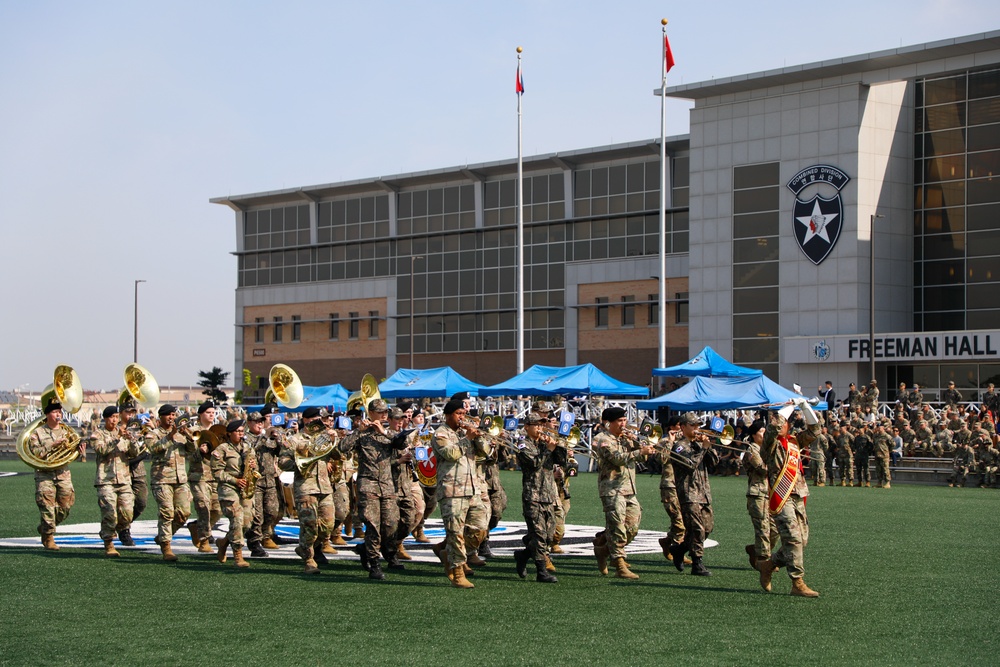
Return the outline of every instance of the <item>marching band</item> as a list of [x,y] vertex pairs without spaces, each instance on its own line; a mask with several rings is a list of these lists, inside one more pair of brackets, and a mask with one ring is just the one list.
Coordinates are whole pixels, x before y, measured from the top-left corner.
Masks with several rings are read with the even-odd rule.
[[[548,403],[535,403],[512,439],[500,418],[487,415],[477,421],[468,416],[467,395],[456,395],[444,405],[441,424],[432,429],[403,405],[390,408],[370,375],[349,401],[347,415],[330,415],[324,408],[306,407],[297,430],[265,426],[276,404],[293,410],[302,399],[301,382],[285,365],[270,375],[272,403],[243,417],[216,424],[216,406],[208,400],[199,406],[195,423],[171,404],[159,405],[156,419],[136,419],[137,404],[149,410],[159,404],[159,391],[149,372],[134,364],[125,370],[126,384],[117,404],[103,409],[103,422],[86,441],[97,457],[96,484],[101,515],[100,535],[107,557],[119,557],[113,541],[134,546],[129,529],[145,504],[145,457],[151,459],[149,479],[158,509],[156,539],[165,562],[178,560],[170,545],[179,528],[186,527],[199,552],[215,552],[219,563],[227,563],[230,550],[236,568],[249,568],[243,549],[260,559],[279,546],[275,527],[286,513],[299,521],[299,537],[295,552],[302,560],[305,574],[317,574],[337,547],[347,545],[341,530],[365,540],[355,549],[370,580],[386,579],[382,566],[399,571],[410,558],[402,543],[408,535],[429,544],[421,526],[436,504],[441,510],[446,538],[431,547],[454,588],[475,588],[469,577],[493,555],[487,541],[506,506],[506,495],[499,480],[499,460],[513,459],[522,472],[522,509],[527,527],[523,549],[514,550],[515,573],[522,578],[533,561],[538,583],[557,583],[549,553],[558,552],[569,504],[569,480],[577,469],[575,454],[587,454],[598,466],[598,486],[606,525],[592,540],[599,573],[629,580],[639,579],[627,564],[626,547],[636,536],[641,518],[635,479],[638,465],[658,459],[662,465],[661,498],[670,519],[670,533],[660,541],[664,555],[681,572],[688,563],[694,576],[711,576],[703,563],[704,543],[714,524],[707,469],[718,461],[717,447],[730,447],[731,438],[702,428],[702,420],[691,412],[672,420],[664,437],[659,425],[628,426],[625,410],[613,406],[602,411],[600,431],[589,446],[579,441],[579,429],[565,430]],[[801,410],[806,426],[796,437],[789,433],[789,408],[752,427],[745,459],[749,475],[748,506],[756,541],[745,549],[765,591],[771,590],[771,574],[783,565],[792,579],[794,595],[818,597],[803,581],[802,553],[808,539],[801,449],[820,435],[816,415],[804,399],[790,406]],[[36,472],[36,499],[41,515],[39,530],[44,548],[58,551],[53,534],[73,506],[74,493],[68,467],[85,445],[62,420],[64,407],[74,413],[82,403],[79,379],[69,367],[60,366],[43,400],[44,417],[29,425],[18,439],[18,453]],[[229,520],[227,535],[213,540],[212,532],[223,515]],[[291,476],[290,486],[280,481],[283,473]],[[188,522],[193,504],[198,518]]]

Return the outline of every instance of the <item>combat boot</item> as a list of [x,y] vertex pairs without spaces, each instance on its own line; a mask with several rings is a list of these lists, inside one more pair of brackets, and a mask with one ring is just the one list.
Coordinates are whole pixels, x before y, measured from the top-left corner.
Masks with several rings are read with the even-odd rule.
[[364,543],[353,546],[353,550],[359,555],[361,567],[366,571],[370,571],[370,564],[367,553]]
[[450,579],[453,587],[467,589],[474,588],[474,584],[466,579],[466,574],[462,565],[458,565],[452,568]]
[[106,556],[111,557],[119,557],[120,553],[116,550],[113,544],[113,540],[109,538],[104,540],[104,552]]
[[614,559],[614,563],[616,571],[615,577],[634,580],[641,578],[631,571],[626,563],[625,558],[620,557]]
[[336,549],[332,546],[331,546],[329,538],[323,538],[320,551],[325,554],[334,555],[338,553]]
[[403,544],[401,542],[397,548],[396,556],[400,559],[409,561],[412,560],[412,556],[407,552]]
[[562,535],[558,535],[553,538],[552,544],[550,546],[550,553],[561,554],[565,551],[561,548],[560,543],[563,537]]
[[527,551],[524,549],[518,549],[513,552],[516,567],[516,571],[520,579],[524,579],[526,576],[526,570],[529,557]]
[[186,527],[189,529],[193,546],[199,547],[202,540],[198,526],[196,521],[189,521]]
[[819,597],[819,593],[809,588],[801,577],[792,579],[792,587],[789,595],[813,598]]
[[756,569],[756,564],[759,559],[757,556],[756,551],[755,545],[751,544],[745,546],[745,551],[747,554],[749,559],[749,563],[752,568]]
[[679,543],[674,543],[670,550],[673,563],[676,569],[681,572],[684,572],[685,556],[687,550],[683,544]]
[[315,543],[312,550],[313,554],[313,559],[320,565],[327,565],[329,562],[325,554],[322,549],[316,547]]
[[61,549],[55,542],[53,534],[46,534],[41,537],[43,546],[46,550],[57,551]]
[[320,571],[315,560],[310,558],[305,561],[303,573],[309,575],[318,574]]
[[815,485],[818,487],[825,487],[827,483],[823,482],[819,482]]
[[[376,580],[384,580],[385,576],[381,568],[380,563],[376,561],[377,562],[372,563],[368,575],[369,579]],[[392,567],[392,563],[390,562],[390,567]]]
[[413,532],[413,536],[416,542],[426,544],[432,542],[425,534],[423,526],[418,526]]
[[473,569],[469,566],[467,562],[461,565],[463,571],[467,577],[473,576],[475,573]]
[[263,547],[261,541],[254,541],[248,543],[250,550],[250,556],[254,558],[263,558],[270,557],[268,553]]
[[544,583],[557,583],[557,578],[547,569],[545,561],[539,560],[535,561],[536,569],[536,581]]
[[234,563],[235,567],[240,568],[249,568],[250,564],[244,559],[243,554],[242,548],[233,548],[234,559]]
[[467,555],[467,562],[470,566],[479,567],[487,566],[487,562],[480,557],[476,551],[472,553]]
[[842,479],[840,482],[839,486],[844,487],[846,486],[846,481]]
[[355,526],[353,529],[353,539],[365,539],[365,531],[363,526]]
[[330,543],[336,546],[345,546],[349,544],[343,537],[339,528],[336,528],[331,538]]
[[886,482],[883,486],[882,488],[886,489],[890,489],[891,487],[889,482]]
[[[389,569],[396,570],[404,570],[405,566],[399,559],[397,551],[386,555],[387,566]],[[375,563],[375,566],[378,566],[378,563]]]
[[763,560],[758,560],[756,566],[760,574],[759,580],[761,588],[766,592],[770,592],[773,588],[771,583],[773,572],[777,569],[771,559],[761,559]]
[[556,569],[549,556],[547,554],[543,556],[546,570],[550,572],[555,572]]
[[692,563],[691,574],[695,576],[710,576],[713,574],[704,565],[701,557],[692,556]]
[[212,553],[213,549],[208,539],[203,538],[197,546],[197,551],[200,553]]
[[129,528],[124,530],[118,531],[118,536],[119,540],[123,546],[130,547],[136,546],[130,532]]
[[593,541],[594,549],[594,553],[598,563],[598,568],[601,575],[608,575],[608,565],[609,551],[607,547],[606,539],[603,532],[597,534]]
[[480,557],[484,559],[489,559],[495,556],[489,546],[489,540],[488,538],[479,545],[477,552]]
[[218,550],[217,557],[217,561],[224,564],[227,560],[227,549],[229,542],[227,538],[223,537],[217,539],[216,544]]
[[266,537],[261,543],[261,546],[266,549],[280,549],[279,545],[270,537]]
[[170,542],[161,545],[161,551],[164,561],[171,562],[177,561],[178,557],[173,553]]
[[668,537],[658,538],[658,543],[660,544],[662,552],[666,560],[672,560],[672,556],[670,552],[672,540]]

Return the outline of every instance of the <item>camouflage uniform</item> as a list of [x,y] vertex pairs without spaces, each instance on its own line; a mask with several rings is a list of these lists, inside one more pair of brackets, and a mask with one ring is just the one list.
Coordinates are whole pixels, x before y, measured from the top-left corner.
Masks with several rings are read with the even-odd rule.
[[[252,523],[254,503],[253,498],[244,498],[242,491],[236,483],[237,478],[242,480],[247,457],[253,457],[256,462],[255,453],[249,444],[244,441],[237,445],[227,441],[215,448],[210,457],[213,477],[217,485],[217,493],[223,514],[230,520],[229,529],[226,537],[229,545],[235,551],[243,548],[245,535]],[[254,495],[260,491],[258,487]]]
[[698,442],[692,442],[681,436],[673,445],[674,456],[689,461],[689,466],[677,463],[673,463],[679,501],[681,505],[685,527],[684,549],[689,552],[693,560],[702,558],[704,554],[704,542],[714,529],[714,518],[710,485],[706,468],[714,466],[719,460],[719,453],[710,447],[704,447]]
[[191,497],[185,464],[187,459],[195,449],[194,442],[177,432],[171,436],[169,430],[158,426],[147,433],[146,444],[152,456],[151,471],[153,494],[158,506],[157,533],[155,540],[162,547],[170,544],[174,533],[185,523],[190,515]]
[[970,471],[975,471],[976,465],[976,460],[975,451],[972,447],[965,445],[961,445],[956,449],[953,463],[954,469],[954,476],[952,481],[948,486],[966,486],[967,477]]
[[[491,456],[486,457],[482,465],[488,496],[490,511],[488,529],[491,530],[497,526],[502,519],[503,513],[506,509],[508,502],[507,496],[500,479],[498,457],[500,450],[496,450]],[[557,523],[553,530],[553,534],[558,533],[559,529],[558,525],[559,507],[558,501],[556,507]]]
[[1000,463],[1000,451],[992,445],[988,438],[977,438],[976,454],[978,461],[978,470],[981,475],[980,487],[986,487],[993,486],[996,482],[998,467],[998,463]]
[[817,486],[826,486],[826,460],[829,447],[829,439],[825,432],[821,432],[818,436],[811,449],[810,468],[812,473],[812,477]]
[[768,512],[768,471],[760,453],[760,448],[756,443],[750,442],[747,448],[747,453],[744,459],[744,466],[746,470],[748,479],[748,488],[746,494],[748,511],[754,530],[755,541],[754,546],[755,554],[757,559],[769,559],[772,552],[772,545],[776,543],[778,539],[777,529]]
[[954,407],[961,403],[963,399],[961,392],[953,387],[950,387],[943,392],[943,401],[947,407]]
[[522,509],[527,527],[527,533],[522,539],[532,559],[537,562],[544,560],[549,551],[549,541],[555,532],[555,510],[558,500],[558,491],[554,477],[554,467],[565,465],[567,460],[566,448],[558,446],[551,451],[543,444],[526,437],[519,446],[516,456],[522,472]]
[[869,459],[872,452],[872,442],[870,433],[867,428],[863,428],[856,434],[853,445],[854,451],[855,475],[858,486],[870,486],[870,464]]
[[[413,460],[404,463],[394,462],[393,467],[393,475],[396,481],[397,502],[399,511],[399,519],[397,531],[394,542],[401,545],[405,539],[421,522],[425,508],[423,494],[415,473]],[[418,430],[414,429],[407,436],[405,449],[399,451],[400,456],[407,450],[412,454],[412,447],[419,442],[418,437]]]
[[882,488],[889,488],[891,480],[890,465],[890,454],[893,446],[892,439],[885,431],[884,428],[878,428],[873,438],[873,446],[876,463],[876,473],[877,487]]
[[625,547],[636,537],[641,519],[641,507],[636,496],[635,478],[637,461],[645,459],[636,445],[624,436],[616,437],[604,430],[592,441],[592,449],[595,453],[598,466],[598,486],[605,517],[605,530],[598,534],[595,546],[606,546],[610,559],[625,558]]
[[287,437],[279,455],[278,464],[280,469],[294,472],[293,493],[300,527],[299,544],[295,552],[306,562],[313,560],[314,552],[314,544],[318,541],[321,545],[331,535],[334,523],[334,506],[332,496],[333,489],[325,462],[321,460],[312,465],[307,471],[309,475],[303,475],[295,463],[295,451],[308,456],[311,452],[313,437],[301,431]]
[[853,450],[854,436],[850,434],[848,429],[844,427],[837,439],[838,446],[837,459],[838,465],[840,472],[840,486],[854,486],[854,457]]
[[[805,500],[810,494],[802,474],[798,470],[790,495],[780,510],[771,514],[780,538],[781,546],[777,551],[772,550],[771,562],[776,566],[785,566],[790,578],[795,579],[804,577],[804,562],[803,553],[808,543],[809,529]],[[790,442],[778,435],[784,420],[780,415],[768,425],[761,450],[761,455],[767,467],[769,487],[773,490],[777,485],[788,457]],[[812,425],[807,430],[799,432],[797,439],[800,447],[807,447],[820,431],[819,425]]]
[[661,467],[660,492],[661,502],[670,520],[670,525],[668,531],[668,539],[671,543],[682,544],[685,540],[685,531],[683,515],[677,491],[674,470],[669,461],[669,449],[660,452]]
[[[212,528],[222,514],[217,493],[217,486],[213,477],[210,454],[205,456],[199,447],[195,447],[192,453],[188,458],[188,480],[195,510],[197,531],[203,541],[212,535]],[[189,429],[193,435],[200,431],[208,429],[200,424],[196,424]]]
[[[68,465],[49,470],[36,470],[34,475],[36,489],[35,500],[40,512],[40,523],[37,530],[43,539],[54,534],[57,526],[67,518],[75,501],[75,491]],[[62,426],[52,429],[44,422],[31,433],[28,442],[28,449],[33,455],[44,459],[56,445],[66,437],[66,431]]]
[[353,452],[357,455],[358,467],[357,487],[359,511],[365,526],[365,562],[377,563],[383,550],[388,555],[394,555],[398,547],[397,532],[399,521],[399,510],[395,480],[392,471],[393,462],[397,457],[396,450],[405,448],[405,442],[394,444],[393,433],[390,429],[385,436],[372,426],[358,434],[357,438],[345,439],[337,447],[343,455]]
[[[279,498],[279,484],[277,466],[277,460],[280,453],[280,442],[266,433],[255,434],[247,432],[244,441],[256,457],[258,471],[260,475],[252,501],[253,505],[252,521],[247,534],[247,540],[252,545],[265,539],[273,539],[275,526],[279,523],[281,516]],[[220,505],[222,500],[220,493]]]
[[942,421],[938,423],[939,428],[934,437],[932,448],[933,453],[938,457],[945,457],[951,455],[955,449],[952,440],[953,434]]
[[90,447],[95,452],[96,466],[95,484],[101,516],[100,536],[103,541],[113,539],[117,531],[127,530],[132,522],[134,499],[128,462],[129,458],[137,456],[138,452],[137,445],[121,435],[117,430],[110,431],[102,425],[91,433],[89,440]]
[[463,435],[444,422],[434,433],[432,445],[437,461],[437,485],[436,498],[439,504],[445,527],[448,560],[452,568],[465,564],[467,543],[476,547],[487,537],[488,525],[487,510],[482,499],[483,488],[476,474],[475,461],[477,453],[484,456],[489,455],[491,451],[481,437],[471,442]]
[[921,453],[928,454],[932,452],[933,433],[925,421],[921,420],[918,424],[916,431],[916,443],[915,450]]

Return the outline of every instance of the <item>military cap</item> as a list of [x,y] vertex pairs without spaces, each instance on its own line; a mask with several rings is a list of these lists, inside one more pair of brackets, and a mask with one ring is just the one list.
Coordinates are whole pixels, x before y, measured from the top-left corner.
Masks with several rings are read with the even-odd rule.
[[700,426],[702,424],[702,420],[698,418],[696,414],[692,412],[687,412],[680,416],[678,423],[682,425]]
[[390,419],[400,419],[405,418],[405,412],[401,407],[396,406],[391,409],[389,415]]
[[320,415],[320,408],[316,407],[308,407],[303,411],[302,416],[303,419],[309,419],[321,416]]
[[443,414],[447,415],[451,414],[460,409],[464,409],[464,401],[456,399],[453,399],[446,403],[443,409]]
[[262,422],[266,420],[264,416],[261,412],[255,411],[249,414],[246,421],[253,422]]
[[615,421],[626,416],[625,410],[619,407],[611,407],[606,409],[602,412],[601,421],[606,422]]
[[208,400],[200,404],[197,411],[199,415],[205,412],[210,409],[214,409],[216,407],[214,401]]
[[524,422],[525,425],[536,425],[546,423],[548,422],[548,419],[543,415],[537,412],[530,412],[525,419]]
[[244,420],[240,419],[236,419],[231,421],[227,424],[226,429],[227,433],[231,433],[235,431],[244,426]]
[[102,416],[105,420],[118,413],[118,407],[111,405],[103,409]]
[[386,401],[382,399],[374,399],[369,405],[369,412],[374,413],[381,413],[388,412],[388,405]]
[[158,416],[162,417],[177,412],[177,408],[170,404],[163,404],[158,410]]

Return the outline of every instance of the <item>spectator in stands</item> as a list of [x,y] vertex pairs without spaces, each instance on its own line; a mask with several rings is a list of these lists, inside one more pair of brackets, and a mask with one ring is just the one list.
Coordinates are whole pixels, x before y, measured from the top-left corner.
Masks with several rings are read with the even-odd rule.
[[893,444],[890,456],[890,463],[892,467],[896,466],[903,456],[904,444],[903,438],[898,427],[892,427],[893,435],[892,440]]
[[954,381],[949,381],[948,386],[943,395],[944,402],[947,407],[955,407],[964,399],[960,391],[956,389]]

